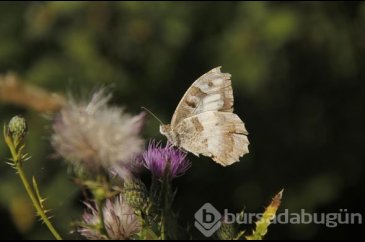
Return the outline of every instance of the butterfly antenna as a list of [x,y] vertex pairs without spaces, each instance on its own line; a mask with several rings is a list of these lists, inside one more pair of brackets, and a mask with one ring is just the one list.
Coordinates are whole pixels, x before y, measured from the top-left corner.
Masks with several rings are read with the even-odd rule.
[[164,125],[164,123],[151,111],[145,107],[140,107],[149,113],[151,115],[157,120],[159,121],[161,125]]

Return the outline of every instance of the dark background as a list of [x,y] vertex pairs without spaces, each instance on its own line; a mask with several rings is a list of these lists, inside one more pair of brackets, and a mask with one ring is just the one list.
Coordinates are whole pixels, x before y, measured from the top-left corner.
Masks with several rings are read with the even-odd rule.
[[[193,168],[175,183],[179,190],[175,207],[180,211],[182,224],[193,224],[193,214],[206,202],[210,202],[222,211],[225,207],[234,213],[244,209],[249,212],[261,212],[275,193],[285,188],[282,209],[290,209],[292,213],[304,208],[308,212],[337,212],[341,209],[362,213],[364,204],[364,152],[365,38],[365,4],[352,2],[304,3],[245,2],[239,3],[168,3],[52,2],[11,3],[1,2],[0,7],[0,74],[14,72],[28,84],[36,85],[50,91],[83,96],[102,86],[112,86],[114,104],[127,107],[128,112],[139,113],[141,105],[148,107],[164,121],[168,123],[180,98],[195,79],[214,67],[222,65],[222,71],[231,73],[235,99],[235,111],[245,122],[250,135],[250,154],[242,158],[240,163],[223,169],[208,159],[189,156],[193,162]],[[26,108],[3,102],[0,106],[0,124],[5,123],[15,114],[23,114],[29,123],[28,149],[33,159],[26,164],[27,175],[37,175],[43,195],[49,197],[47,206],[53,208],[54,222],[64,233],[68,233],[71,222],[78,220],[82,210],[78,188],[70,181],[64,161],[52,159],[53,150],[49,143],[50,121],[45,115]],[[9,154],[1,138],[0,146],[0,239],[41,239],[52,238],[47,229],[35,220],[33,210],[14,171],[4,163]],[[346,239],[355,238],[363,233],[361,225],[343,225],[330,229],[322,225],[274,225],[269,230],[268,239]],[[164,139],[158,132],[158,122],[149,117],[144,134],[146,138]],[[192,229],[199,239],[200,233]]]

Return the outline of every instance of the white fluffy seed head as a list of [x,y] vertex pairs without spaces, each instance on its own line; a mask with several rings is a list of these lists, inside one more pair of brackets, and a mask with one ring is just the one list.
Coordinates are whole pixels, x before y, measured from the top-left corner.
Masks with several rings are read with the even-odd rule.
[[141,153],[144,145],[144,141],[139,134],[143,125],[144,117],[144,113],[134,116],[127,114],[122,108],[107,106],[112,95],[106,95],[103,89],[94,94],[89,103],[70,101],[60,112],[56,117],[53,124],[53,133],[51,140],[56,152],[73,165],[77,166],[81,166],[91,171],[96,171],[101,168],[110,169],[116,166],[129,166],[135,157]]

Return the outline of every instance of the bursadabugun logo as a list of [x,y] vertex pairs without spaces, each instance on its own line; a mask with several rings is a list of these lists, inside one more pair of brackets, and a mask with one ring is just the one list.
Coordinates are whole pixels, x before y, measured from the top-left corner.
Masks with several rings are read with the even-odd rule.
[[205,203],[195,214],[195,221],[194,225],[203,235],[207,237],[211,237],[221,226],[222,222],[221,223],[222,216],[218,210],[212,205],[209,203]]
[[[341,209],[337,212],[331,213],[309,213],[304,209],[294,212],[290,212],[287,208],[282,212],[277,214],[271,218],[266,222],[273,224],[290,224],[294,225],[303,224],[314,224],[324,226],[328,228],[335,228],[341,225],[351,225],[362,224],[363,215],[360,213],[351,213],[346,209]],[[230,213],[226,208],[222,215],[211,203],[205,203],[195,214],[195,226],[205,237],[210,237],[221,228],[223,220],[227,224],[250,225],[262,219],[264,214],[260,213]]]

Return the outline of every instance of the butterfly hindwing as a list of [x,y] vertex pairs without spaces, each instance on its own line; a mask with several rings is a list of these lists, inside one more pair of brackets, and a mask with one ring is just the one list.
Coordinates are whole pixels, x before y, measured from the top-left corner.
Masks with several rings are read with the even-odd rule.
[[220,70],[221,67],[217,67],[208,72],[196,80],[188,90],[185,94],[180,102],[177,107],[172,119],[171,123],[171,127],[174,128],[181,122],[185,119],[204,112],[212,111],[229,112],[233,112],[233,92],[231,84],[230,74],[226,73],[222,73]]
[[208,111],[185,119],[176,127],[176,131],[179,135],[180,142],[179,146],[197,155],[201,154],[210,157],[218,163],[224,166],[230,165],[239,160],[240,157],[249,152],[248,148],[249,142],[247,138],[247,131],[243,122],[237,115],[233,113],[212,111]]

